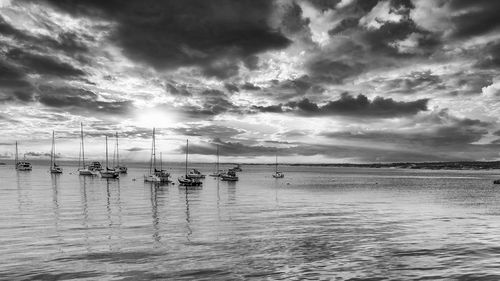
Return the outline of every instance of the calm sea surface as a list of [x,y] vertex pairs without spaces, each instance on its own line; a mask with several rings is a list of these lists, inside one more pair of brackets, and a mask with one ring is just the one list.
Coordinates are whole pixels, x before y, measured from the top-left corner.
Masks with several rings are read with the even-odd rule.
[[[226,183],[207,177],[201,189],[187,191],[174,185],[156,187],[143,182],[144,167],[131,167],[129,173],[118,180],[105,180],[98,177],[78,177],[74,166],[64,166],[64,174],[52,177],[45,166],[35,165],[32,172],[16,172],[12,166],[0,166],[0,279],[7,280],[325,280],[500,280],[500,186],[491,184],[496,175],[494,171],[427,171],[388,169],[364,169],[313,167],[282,167],[286,174],[284,179],[272,179],[272,166],[242,166],[239,183]],[[175,178],[182,173],[181,166],[170,169]],[[198,166],[205,173],[211,172],[212,165]]]

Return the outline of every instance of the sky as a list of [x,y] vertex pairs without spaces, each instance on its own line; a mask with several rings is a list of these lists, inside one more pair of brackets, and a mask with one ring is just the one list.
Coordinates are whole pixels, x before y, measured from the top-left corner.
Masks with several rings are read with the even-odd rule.
[[[0,159],[13,159],[15,141],[19,141],[19,151],[29,159],[48,159],[53,129],[56,135],[57,155],[62,159],[78,159],[80,123],[84,126],[86,155],[90,158],[104,159],[105,137],[119,133],[120,155],[124,161],[146,161],[150,155],[152,128],[156,127],[157,147],[166,161],[183,161],[186,138],[190,141],[190,160],[195,161],[214,161],[217,144],[220,148],[221,161],[273,163],[276,153],[283,163],[351,163],[477,160],[499,160],[500,147],[499,103],[500,99],[500,1],[430,0],[210,0],[156,1],[80,0],[55,1],[45,0],[0,0]],[[115,141],[110,139],[110,152]]]

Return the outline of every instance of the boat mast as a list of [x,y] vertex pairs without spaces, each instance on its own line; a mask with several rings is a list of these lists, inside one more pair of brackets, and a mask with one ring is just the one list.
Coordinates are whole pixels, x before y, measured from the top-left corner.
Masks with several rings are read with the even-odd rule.
[[54,142],[55,135],[54,137],[54,132],[53,130],[52,139],[51,155],[50,162],[50,167],[52,168],[54,165],[54,155],[55,151]]
[[15,146],[16,150],[15,161],[15,165],[17,168],[18,158],[18,143],[16,140]]
[[154,172],[156,172],[156,155],[155,138],[155,128],[153,128],[153,164]]
[[108,140],[107,136],[105,136],[106,142],[106,171],[107,171],[109,170],[108,165]]
[[119,153],[118,138],[118,134],[117,132],[115,133],[116,139],[116,166],[119,166]]
[[216,171],[216,175],[219,171],[219,144],[217,144],[217,156]]
[[81,123],[81,143],[82,159],[82,168],[85,169],[85,161],[84,146],[83,129],[83,123]]
[[277,156],[277,152],[276,154],[275,169],[275,173],[276,175],[278,171],[277,167],[278,165]]
[[188,140],[186,140],[186,154],[185,169],[185,174],[187,178],[188,172]]
[[164,170],[162,168],[162,152],[160,152],[160,171]]

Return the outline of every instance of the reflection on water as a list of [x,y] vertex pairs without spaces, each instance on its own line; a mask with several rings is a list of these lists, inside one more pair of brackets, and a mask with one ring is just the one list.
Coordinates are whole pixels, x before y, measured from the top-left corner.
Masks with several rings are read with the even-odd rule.
[[[116,180],[108,180],[97,177],[82,177],[70,174],[50,175],[45,168],[35,166],[33,172],[17,172],[11,167],[0,167],[0,279],[11,280],[191,280],[196,279],[215,280],[364,279],[381,280],[385,279],[400,280],[470,279],[499,280],[500,276],[497,269],[500,261],[500,191],[490,183],[495,176],[492,172],[464,171],[456,172],[368,169],[342,169],[298,167],[286,167],[286,179],[272,179],[266,166],[245,167],[238,182],[222,182],[218,179],[206,178],[202,189],[193,190],[171,185],[158,185],[132,180],[141,177],[143,170],[131,168],[128,175]],[[172,170],[173,179],[183,172],[180,168]],[[210,171],[209,165],[199,169]]]

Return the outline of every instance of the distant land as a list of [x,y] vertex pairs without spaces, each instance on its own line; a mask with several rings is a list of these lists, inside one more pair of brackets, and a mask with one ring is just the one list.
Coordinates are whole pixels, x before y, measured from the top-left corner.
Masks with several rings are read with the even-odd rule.
[[342,167],[349,167],[372,168],[393,168],[416,169],[446,170],[475,170],[496,169],[500,169],[500,161],[453,161],[449,162],[408,162],[386,163],[355,164],[348,163],[328,164],[287,164],[293,166],[300,166],[304,165],[309,166]]
[[[389,168],[412,169],[446,170],[483,170],[500,169],[500,161],[450,161],[446,162],[405,162],[383,163],[367,163],[363,164],[349,163],[279,163],[279,166],[299,166],[322,167],[347,167],[370,168]],[[234,165],[239,164],[243,167],[246,165],[261,165],[274,166],[276,163],[251,163],[221,162],[220,165]],[[145,167],[150,164],[144,162],[127,162],[126,160],[122,163],[126,165],[141,166]],[[44,165],[48,163],[48,160],[34,159],[27,161],[37,164]],[[184,162],[169,162],[165,161],[163,165],[167,167],[171,165],[178,166],[183,166]],[[61,160],[60,163],[63,166],[70,163],[73,165],[77,165],[78,161],[73,161]],[[213,162],[191,162],[190,165],[204,164],[213,165]],[[13,164],[13,160],[6,160],[7,163],[0,161],[0,165]]]

